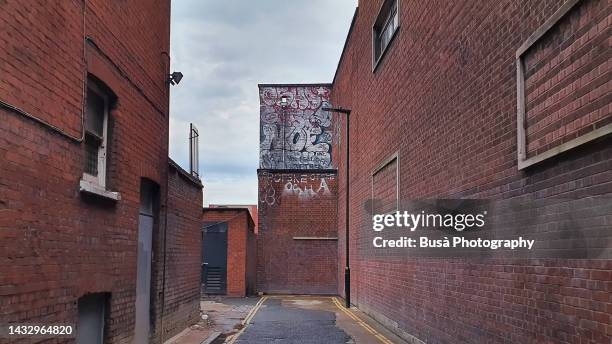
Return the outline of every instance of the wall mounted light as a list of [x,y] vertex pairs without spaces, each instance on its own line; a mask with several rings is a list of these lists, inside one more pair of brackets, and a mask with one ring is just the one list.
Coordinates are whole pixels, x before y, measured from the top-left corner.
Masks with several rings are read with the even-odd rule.
[[168,76],[168,83],[172,85],[178,85],[182,79],[183,78],[183,74],[180,72],[174,72]]
[[281,96],[280,104],[282,107],[286,107],[288,104],[288,97],[286,96]]

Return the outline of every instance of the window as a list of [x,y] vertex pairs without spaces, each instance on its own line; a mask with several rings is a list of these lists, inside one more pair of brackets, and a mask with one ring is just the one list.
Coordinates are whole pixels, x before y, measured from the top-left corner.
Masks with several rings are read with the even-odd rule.
[[80,181],[80,192],[93,195],[116,201],[121,199],[120,193],[107,190],[106,172],[107,162],[107,143],[109,135],[109,114],[111,106],[116,101],[116,97],[111,90],[96,82],[96,79],[93,80],[89,79],[88,84],[85,110],[84,127],[84,158],[83,175]]
[[85,149],[84,169],[83,180],[96,185],[102,188],[106,187],[106,153],[108,130],[109,97],[98,87],[91,82],[88,86],[86,105],[85,124],[85,137],[84,141]]
[[393,38],[399,26],[399,0],[386,0],[381,8],[373,27],[373,69],[375,69]]

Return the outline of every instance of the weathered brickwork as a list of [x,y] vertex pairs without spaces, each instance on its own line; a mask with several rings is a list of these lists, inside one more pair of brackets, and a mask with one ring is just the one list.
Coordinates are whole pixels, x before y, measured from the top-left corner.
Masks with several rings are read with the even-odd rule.
[[201,220],[204,225],[212,223],[219,223],[226,222],[228,226],[227,271],[227,286],[226,295],[236,297],[243,297],[255,294],[255,285],[256,261],[257,257],[256,248],[256,236],[254,230],[255,225],[253,221],[248,208],[232,208],[217,206],[214,208],[204,208]]
[[[0,322],[75,323],[77,319],[77,298],[90,293],[108,293],[109,299],[105,336],[106,343],[131,343],[134,335],[138,224],[141,180],[146,179],[158,185],[161,209],[154,223],[154,265],[164,258],[158,241],[163,237],[166,208],[171,207],[186,207],[173,209],[175,229],[169,227],[167,240],[174,252],[165,259],[172,265],[189,231],[187,222],[195,200],[201,207],[201,195],[190,187],[183,199],[170,205],[167,198],[168,150],[168,86],[166,82],[169,66],[170,1],[164,0],[143,2],[90,0],[48,2],[7,0],[0,3],[0,75],[0,198],[0,272]],[[85,146],[81,143],[86,79],[96,79],[117,97],[109,116],[109,139],[107,147],[107,189],[118,192],[122,197],[117,202],[79,193],[79,183],[84,171]],[[168,317],[163,326],[173,333],[190,319],[192,311],[178,311],[188,296],[166,295]],[[152,288],[154,317],[162,316],[159,301],[161,273],[154,270]],[[153,342],[160,342],[160,321],[157,317],[152,323]],[[181,291],[191,290],[185,285],[195,277],[189,272],[179,282]],[[185,256],[193,254],[191,246],[185,246]],[[172,239],[170,233],[177,233],[179,237]],[[198,271],[199,263],[191,271]]]
[[[353,303],[407,337],[413,336],[428,343],[608,343],[612,338],[612,260],[606,259],[499,259],[480,260],[437,258],[376,258],[359,251],[361,233],[372,230],[368,216],[373,182],[372,171],[396,152],[400,152],[399,199],[448,198],[582,198],[598,195],[612,196],[612,145],[609,137],[586,144],[520,171],[517,167],[517,84],[516,51],[522,43],[563,5],[564,1],[460,1],[444,4],[432,2],[400,0],[400,27],[377,68],[372,72],[372,25],[383,1],[359,1],[359,8],[332,86],[332,104],[351,109],[351,166],[350,235]],[[552,134],[568,126],[578,131],[610,119],[610,22],[612,7],[605,1],[581,1],[536,45],[534,52],[527,51],[528,130],[531,153],[561,143],[570,132]],[[344,266],[345,156],[338,153],[338,204],[339,266]],[[592,228],[611,225],[603,218],[593,219]],[[343,131],[336,152],[344,152],[346,135]],[[592,243],[610,239],[605,233]],[[340,278],[339,291],[344,295],[343,284]]]
[[257,271],[257,291],[269,293],[316,294],[337,294],[337,230],[336,226],[337,192],[336,170],[258,170],[259,192],[259,225]]
[[[202,184],[171,160],[168,178],[168,219],[165,246],[166,255],[165,260],[156,260],[155,271],[158,271],[157,289],[165,292],[156,295],[158,305],[164,305],[164,309],[158,308],[159,313],[156,319],[156,329],[160,334],[163,326],[164,339],[170,338],[192,324],[198,322],[200,313],[201,251],[202,246],[201,225],[202,201]],[[159,240],[160,252],[163,252],[164,242]],[[165,265],[165,285],[162,284]],[[163,322],[161,317],[163,312]]]

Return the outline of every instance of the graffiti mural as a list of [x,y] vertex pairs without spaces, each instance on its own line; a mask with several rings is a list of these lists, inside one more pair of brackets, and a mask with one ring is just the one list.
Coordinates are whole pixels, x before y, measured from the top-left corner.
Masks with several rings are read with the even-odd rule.
[[333,135],[332,114],[322,109],[329,106],[330,87],[321,85],[315,86],[308,85],[300,86],[272,86],[260,86],[260,168],[271,169],[324,169],[333,167],[331,159],[332,141]]
[[297,198],[300,201],[305,201],[335,196],[330,185],[337,176],[333,173],[307,173],[303,174],[287,173],[276,173],[260,172],[259,177],[260,190],[259,191],[259,200],[260,206],[279,206],[283,199]]

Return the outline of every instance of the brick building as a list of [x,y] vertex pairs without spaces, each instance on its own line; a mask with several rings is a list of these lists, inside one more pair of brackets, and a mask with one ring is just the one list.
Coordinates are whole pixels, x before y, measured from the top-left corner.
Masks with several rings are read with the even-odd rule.
[[[146,2],[60,1],[41,5],[38,1],[8,1],[1,4],[0,101],[0,233],[0,323],[78,323],[78,342],[133,343],[160,342],[193,322],[197,313],[196,303],[199,274],[199,220],[202,199],[201,184],[168,160],[169,84],[170,1],[160,0]],[[180,270],[196,263],[184,276]]]
[[231,207],[218,205],[212,208],[204,208],[202,214],[202,267],[202,290],[204,294],[221,294],[236,297],[243,297],[255,294],[257,248],[255,228],[255,224],[248,207]]
[[258,232],[258,209],[256,204],[251,204],[247,205],[241,204],[209,204],[208,208],[247,208],[253,220],[255,226],[254,231],[256,235]]
[[335,164],[332,158],[335,145],[335,123],[328,112],[321,109],[329,103],[330,84],[272,85],[261,84],[259,88],[260,98],[260,167],[258,171],[259,199],[258,214],[259,222],[257,272],[257,290],[265,293],[337,294],[337,189]]
[[[610,207],[595,197],[612,195],[611,86],[610,20],[612,9],[608,1],[458,1],[445,3],[401,0],[360,1],[332,84],[331,101],[335,106],[351,109],[350,253],[352,303],[413,342],[442,343],[609,343],[612,339],[612,262],[610,254]],[[528,205],[536,199],[569,206],[565,209],[580,209],[580,202],[593,202],[571,226],[580,224],[581,237],[574,236],[577,228],[564,227],[555,213],[533,231],[546,231],[551,239],[538,241],[538,249],[560,250],[561,254],[533,258],[496,255],[482,259],[379,255],[365,239],[372,230],[369,200],[392,200],[400,210],[405,199],[474,198],[497,200],[519,200]],[[344,214],[344,169],[346,161],[338,155],[338,214]],[[563,253],[578,240],[586,253],[578,257]],[[338,216],[338,235],[343,239],[346,217]],[[344,266],[344,240],[339,241],[339,265]],[[338,152],[343,152],[346,132],[342,132]],[[343,283],[339,283],[339,293],[344,295]]]

